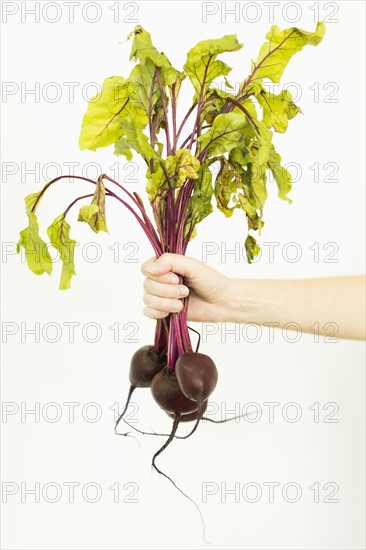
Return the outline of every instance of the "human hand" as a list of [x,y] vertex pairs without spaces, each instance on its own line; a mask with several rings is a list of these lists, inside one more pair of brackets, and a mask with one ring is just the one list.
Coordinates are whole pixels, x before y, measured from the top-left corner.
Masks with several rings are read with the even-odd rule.
[[[182,310],[183,306],[182,298],[189,296],[187,316],[189,321],[212,322],[219,322],[224,319],[227,302],[227,293],[230,279],[202,262],[193,258],[177,254],[165,253],[159,259],[151,258],[142,265],[141,270],[146,277],[143,285],[145,290],[144,299],[145,306],[144,313],[147,317],[158,319],[165,318],[170,313],[176,313]],[[183,285],[179,281],[178,274],[183,277]]]

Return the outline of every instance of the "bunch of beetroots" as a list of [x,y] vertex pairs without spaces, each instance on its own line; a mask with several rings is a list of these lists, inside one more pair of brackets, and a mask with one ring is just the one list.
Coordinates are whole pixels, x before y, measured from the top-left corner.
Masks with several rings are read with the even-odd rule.
[[175,419],[177,426],[180,422],[193,421],[199,421],[206,409],[208,398],[216,387],[218,376],[216,365],[210,357],[202,353],[190,351],[178,357],[174,369],[168,366],[166,352],[158,356],[153,345],[147,345],[137,350],[131,360],[129,376],[131,384],[126,404],[122,413],[117,421],[117,425],[126,411],[133,392],[137,388],[146,388],[150,387],[153,397],[157,403],[170,417]]

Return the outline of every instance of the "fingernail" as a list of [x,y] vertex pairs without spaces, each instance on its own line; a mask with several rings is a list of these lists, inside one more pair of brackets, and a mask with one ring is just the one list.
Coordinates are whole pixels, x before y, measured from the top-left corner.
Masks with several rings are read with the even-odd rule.
[[178,289],[178,296],[183,297],[187,296],[188,294],[188,289],[185,287]]

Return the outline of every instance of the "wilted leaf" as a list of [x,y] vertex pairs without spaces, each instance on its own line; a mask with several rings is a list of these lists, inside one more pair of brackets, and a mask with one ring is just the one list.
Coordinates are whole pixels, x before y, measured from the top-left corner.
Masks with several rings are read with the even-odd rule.
[[199,171],[198,178],[195,183],[193,194],[189,200],[186,217],[189,223],[188,225],[195,225],[199,223],[210,214],[213,210],[211,199],[214,191],[212,185],[212,175],[207,164],[202,164]]
[[22,246],[24,248],[28,267],[34,273],[38,275],[45,273],[51,274],[52,270],[52,260],[49,253],[47,245],[39,236],[39,227],[36,214],[34,213],[39,203],[41,192],[28,195],[25,199],[26,211],[28,219],[28,226],[20,232],[20,239],[17,244],[17,253],[19,253]]
[[272,145],[269,155],[268,162],[268,166],[272,172],[278,187],[278,197],[291,203],[293,201],[287,197],[287,193],[291,190],[292,184],[291,179],[291,175],[288,170],[281,165],[281,157],[276,151]]
[[242,44],[238,42],[236,35],[226,35],[218,39],[210,39],[202,41],[195,45],[187,54],[187,60],[184,66],[184,70],[189,77],[196,91],[196,94],[204,97],[208,87],[217,77],[227,75],[232,70],[229,66],[216,58],[221,53],[236,51],[242,48]]
[[89,102],[87,111],[83,118],[79,141],[80,148],[94,150],[114,144],[124,135],[124,130],[120,122],[127,116],[132,116],[136,124],[143,128],[148,122],[147,117],[139,102],[137,97],[138,91],[136,84],[130,80],[119,77],[110,77],[104,81],[101,92],[92,98]]
[[257,244],[256,240],[253,236],[249,235],[248,235],[245,241],[245,245],[246,253],[249,265],[251,263],[252,263],[253,259],[257,256],[260,251],[260,249],[258,245]]
[[268,78],[278,84],[286,67],[293,55],[301,50],[306,45],[311,45],[315,46],[320,43],[325,33],[325,26],[323,22],[318,22],[315,32],[311,33],[295,27],[281,31],[276,25],[272,25],[271,29],[266,35],[267,42],[264,43],[260,50],[257,60],[253,65],[252,70],[252,74],[248,81],[252,82],[258,79]]
[[93,202],[89,205],[82,206],[79,211],[78,221],[80,221],[88,223],[92,230],[97,233],[100,231],[108,232],[106,221],[105,206],[105,187],[101,177],[99,177],[97,183],[92,201]]
[[256,96],[263,109],[263,123],[269,128],[273,127],[278,132],[283,134],[286,130],[288,125],[288,121],[296,116],[302,110],[293,103],[291,94],[288,90],[284,90],[278,95],[269,93],[263,88],[260,93]]
[[244,141],[244,131],[248,124],[247,118],[241,113],[233,113],[221,114],[217,116],[213,122],[212,127],[200,136],[197,141],[200,143],[201,151],[206,150],[209,154],[209,156],[217,156],[230,151],[232,149],[238,146],[239,142]]
[[128,40],[133,36],[132,48],[131,49],[130,60],[140,61],[142,62],[148,60],[152,62],[150,66],[154,66],[159,67],[163,83],[168,86],[170,86],[177,82],[177,80],[183,79],[186,75],[173,68],[167,57],[164,53],[158,51],[152,42],[150,33],[145,30],[139,25],[134,28],[134,29],[128,36]]
[[62,269],[59,290],[69,289],[71,285],[70,283],[72,276],[76,274],[74,263],[74,249],[76,244],[75,240],[70,239],[69,235],[70,231],[70,226],[64,217],[64,214],[59,215],[61,216],[56,217],[53,223],[47,228],[47,233],[53,246],[59,253],[62,264]]
[[200,163],[198,159],[192,155],[190,149],[180,149],[173,155],[168,156],[166,162],[166,168],[174,183],[174,187],[180,187],[188,179],[198,179],[198,171],[200,167]]

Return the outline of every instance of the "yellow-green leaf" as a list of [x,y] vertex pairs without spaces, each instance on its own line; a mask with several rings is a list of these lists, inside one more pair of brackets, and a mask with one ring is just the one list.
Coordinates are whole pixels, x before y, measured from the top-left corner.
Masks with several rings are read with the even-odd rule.
[[206,149],[210,156],[217,156],[230,151],[234,148],[238,146],[240,142],[244,141],[244,130],[248,125],[248,121],[246,117],[242,112],[238,113],[231,112],[233,113],[222,114],[218,115],[213,122],[212,127],[200,136],[197,140],[200,144],[202,150]]
[[147,174],[147,180],[146,191],[148,195],[149,201],[152,202],[156,199],[158,194],[160,190],[167,186],[166,177],[161,165],[159,164],[156,168],[152,175],[148,169]]
[[224,213],[226,217],[231,217],[235,208],[237,208],[237,203],[234,199],[233,204],[229,204],[234,198],[233,195],[237,193],[242,186],[242,182],[240,174],[238,173],[233,164],[229,162],[223,157],[220,170],[215,181],[215,196],[218,209]]
[[246,253],[249,265],[251,263],[252,263],[253,259],[257,256],[260,251],[260,249],[258,245],[257,244],[256,240],[253,236],[249,235],[248,235],[245,241],[245,245]]
[[158,67],[164,84],[170,86],[175,83],[178,79],[182,79],[185,75],[172,67],[167,56],[163,53],[158,51],[152,42],[150,33],[138,25],[134,29],[128,36],[128,40],[133,36],[132,46],[130,56],[130,60],[140,61],[142,62],[148,60],[152,61],[152,65]]
[[214,80],[220,76],[226,76],[232,70],[227,64],[217,59],[217,55],[227,52],[237,51],[244,46],[238,42],[236,35],[226,35],[218,39],[210,39],[201,41],[194,46],[188,53],[186,62],[184,66],[184,70],[189,77],[196,91],[196,94],[204,97],[208,87]]
[[127,161],[131,161],[133,157],[133,155],[129,145],[125,137],[121,137],[115,144],[114,153],[116,155],[125,156]]
[[28,267],[34,273],[38,275],[45,273],[51,274],[52,270],[52,260],[48,250],[47,244],[43,241],[39,235],[39,227],[37,218],[35,213],[34,213],[38,206],[42,192],[38,192],[29,195],[25,197],[26,212],[28,219],[28,226],[20,232],[20,239],[17,244],[17,253],[19,253],[22,246],[24,248]]
[[79,141],[80,148],[94,150],[101,147],[105,147],[116,143],[118,139],[124,135],[124,131],[120,121],[126,116],[133,116],[137,125],[144,126],[148,123],[148,119],[137,98],[137,88],[135,83],[127,79],[120,77],[111,77],[104,80],[101,92],[92,98],[89,102],[87,111],[83,118]]
[[268,165],[273,175],[278,187],[278,197],[291,203],[293,201],[286,194],[292,189],[291,175],[288,170],[281,165],[281,157],[276,151],[273,145],[269,152]]
[[45,273],[51,274],[52,270],[52,261],[46,243],[39,237],[39,228],[36,215],[33,212],[29,211],[27,213],[29,224],[25,229],[20,232],[20,239],[17,245],[17,252],[20,253],[20,247],[24,247],[28,268],[34,273],[38,275]]
[[78,217],[78,221],[82,221],[87,222],[89,225],[93,217],[99,210],[99,208],[97,204],[91,204],[89,205],[85,205],[80,208]]
[[89,205],[82,206],[79,211],[78,221],[82,221],[88,223],[92,230],[96,233],[100,231],[108,232],[106,221],[105,206],[105,187],[101,177],[99,177],[97,183],[92,201],[93,202]]
[[121,124],[125,133],[126,137],[124,144],[124,146],[132,148],[138,153],[143,156],[146,161],[157,157],[158,155],[149,143],[148,137],[146,136],[133,118],[127,115],[122,121],[121,119]]
[[180,149],[173,155],[168,156],[166,162],[166,168],[169,176],[172,178],[174,187],[181,187],[187,179],[198,179],[198,171],[200,167],[200,163],[198,159],[192,155],[190,149]]
[[248,81],[252,82],[258,79],[268,78],[278,84],[288,63],[294,54],[300,51],[306,45],[311,45],[315,46],[320,43],[325,33],[325,26],[323,22],[318,22],[315,32],[311,33],[295,27],[286,29],[282,31],[275,25],[272,25],[271,29],[266,35],[267,42],[264,43],[260,50],[257,60],[253,65],[252,70],[252,74]]
[[[189,200],[186,217],[188,224],[187,222],[186,231],[192,226],[196,225],[209,215],[213,210],[211,199],[214,192],[212,184],[212,175],[207,164],[205,163],[200,166],[198,177],[195,183],[193,194]],[[193,234],[191,238],[193,238]]]
[[263,121],[268,128],[273,127],[276,132],[283,133],[286,131],[288,125],[288,121],[296,116],[302,110],[293,103],[291,94],[288,90],[284,90],[278,95],[268,93],[263,87],[261,92],[256,96],[263,109]]
[[70,282],[73,275],[76,275],[74,263],[74,249],[76,244],[75,240],[70,239],[69,235],[70,231],[70,226],[64,217],[64,214],[59,215],[61,216],[56,217],[53,223],[47,228],[47,233],[53,246],[59,253],[62,264],[62,268],[59,288],[62,290],[70,288]]

